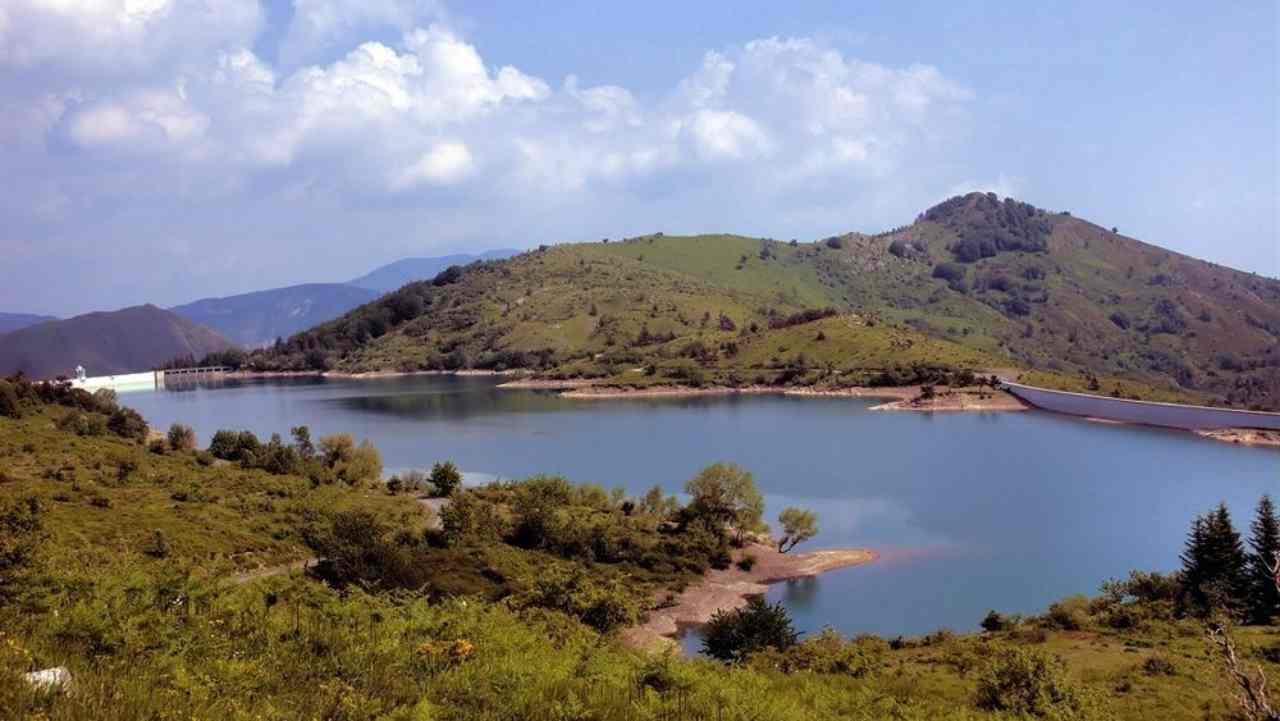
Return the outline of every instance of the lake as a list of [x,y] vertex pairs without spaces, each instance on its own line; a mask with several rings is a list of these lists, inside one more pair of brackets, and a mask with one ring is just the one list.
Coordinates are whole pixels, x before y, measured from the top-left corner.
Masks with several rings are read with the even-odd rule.
[[769,598],[786,603],[800,629],[813,632],[828,624],[845,634],[917,635],[941,628],[972,631],[987,611],[1036,612],[1069,593],[1094,593],[1101,582],[1134,569],[1173,570],[1192,517],[1225,500],[1242,532],[1261,493],[1280,495],[1280,450],[1231,446],[1181,432],[1102,424],[1041,412],[967,414],[867,412],[874,400],[756,396],[571,401],[545,391],[501,390],[493,377],[414,376],[377,379],[287,379],[127,394],[121,398],[160,429],[179,421],[194,426],[203,445],[217,428],[247,428],[262,436],[309,424],[314,437],[339,431],[370,439],[379,447],[388,468],[423,467],[448,458],[474,478],[517,478],[543,472],[640,493],[657,482],[671,493],[711,461],[732,461],[750,469],[767,501],[770,519],[788,504],[809,507],[818,514],[820,535],[800,548],[871,547],[882,555],[876,563],[772,587]]

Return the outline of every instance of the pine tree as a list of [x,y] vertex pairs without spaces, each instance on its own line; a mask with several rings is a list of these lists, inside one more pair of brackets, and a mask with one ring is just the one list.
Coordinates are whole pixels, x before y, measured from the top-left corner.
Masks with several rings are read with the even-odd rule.
[[1188,538],[1185,550],[1181,557],[1183,565],[1184,605],[1199,613],[1207,613],[1216,610],[1224,610],[1235,615],[1241,613],[1250,594],[1250,578],[1248,574],[1248,560],[1240,534],[1235,529],[1225,504],[1220,503],[1216,509],[1194,520]]
[[1248,573],[1250,589],[1248,609],[1251,622],[1258,624],[1267,624],[1280,615],[1280,589],[1277,589],[1271,569],[1280,552],[1280,518],[1269,495],[1263,495],[1258,504],[1255,517],[1250,526],[1251,533],[1250,544],[1252,551],[1248,558]]

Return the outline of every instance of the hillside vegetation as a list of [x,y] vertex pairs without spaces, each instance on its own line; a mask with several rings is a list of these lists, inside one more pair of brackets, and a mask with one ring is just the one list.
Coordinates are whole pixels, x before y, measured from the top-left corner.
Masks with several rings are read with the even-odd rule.
[[[1107,586],[1098,599],[1068,598],[1037,618],[989,614],[979,636],[940,631],[918,639],[844,638],[829,631],[756,649],[728,664],[632,651],[621,643],[617,630],[708,567],[744,560],[722,532],[704,524],[712,507],[678,503],[659,488],[638,499],[545,477],[455,491],[437,525],[415,497],[332,465],[344,443],[295,431],[293,444],[251,442],[243,433],[220,433],[203,452],[181,427],[144,445],[146,428],[108,395],[34,388],[19,383],[0,387],[0,708],[15,718],[111,721],[129,719],[600,719],[803,720],[814,719],[1233,719],[1219,659],[1203,638],[1203,623],[1182,607],[1182,578],[1143,574]],[[1201,589],[1215,588],[1229,558],[1217,537],[1233,533],[1221,512],[1197,521],[1188,553]],[[1233,632],[1240,657],[1273,675],[1280,672],[1280,632],[1255,625]],[[22,674],[55,666],[67,667],[72,685],[61,689],[32,688]],[[232,574],[314,555],[322,556],[314,577],[295,572]],[[406,476],[395,488],[413,487],[420,479]],[[785,611],[766,607],[786,627]]]
[[45,322],[0,336],[0,376],[21,372],[32,378],[72,377],[77,364],[83,366],[90,376],[108,375],[148,371],[178,356],[202,357],[206,355],[235,348],[233,343],[213,330],[152,305],[142,305],[111,312],[95,312],[63,320]]
[[261,369],[331,369],[351,371],[526,367],[544,374],[596,376],[630,383],[626,371],[637,368],[666,382],[853,384],[881,375],[907,383],[937,376],[936,371],[999,368],[1038,369],[1068,385],[1104,378],[1128,380],[1125,393],[1153,386],[1174,397],[1262,408],[1280,408],[1280,281],[1235,271],[1160,249],[1084,221],[989,195],[970,194],[933,207],[909,226],[876,236],[852,234],[806,243],[728,236],[671,237],[657,234],[616,242],[545,247],[502,262],[476,263],[406,287],[251,359]]

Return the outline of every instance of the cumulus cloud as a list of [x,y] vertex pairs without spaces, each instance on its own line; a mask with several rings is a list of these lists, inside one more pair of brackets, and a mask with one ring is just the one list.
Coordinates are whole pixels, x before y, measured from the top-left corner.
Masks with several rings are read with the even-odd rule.
[[[375,25],[395,27],[397,39],[353,41],[329,59],[296,66],[265,61],[250,49],[259,18],[245,7],[231,14],[230,27],[213,27],[205,4],[176,0],[101,0],[77,15],[70,0],[16,0],[0,22],[0,60],[21,83],[0,81],[0,91],[17,102],[0,109],[0,160],[17,171],[2,209],[9,220],[0,242],[16,245],[37,236],[53,251],[80,251],[107,237],[144,256],[162,258],[216,240],[226,259],[250,257],[263,274],[255,280],[214,264],[202,265],[208,292],[232,292],[226,281],[257,285],[286,280],[331,279],[365,256],[367,266],[397,253],[455,249],[472,244],[515,245],[655,228],[768,232],[785,223],[791,235],[899,223],[939,190],[929,171],[962,126],[970,92],[927,65],[895,68],[849,57],[838,49],[809,38],[767,38],[709,53],[667,92],[641,97],[621,85],[584,85],[572,75],[554,83],[513,67],[487,64],[478,48],[444,22],[418,23],[440,13],[432,3],[299,0],[289,36],[329,45]],[[55,28],[72,34],[54,53],[40,50],[35,40]],[[175,57],[171,64],[128,64],[144,57]],[[107,56],[120,60],[109,74],[93,66]],[[340,243],[354,233],[366,239],[359,247]],[[904,193],[914,183],[935,185]]]

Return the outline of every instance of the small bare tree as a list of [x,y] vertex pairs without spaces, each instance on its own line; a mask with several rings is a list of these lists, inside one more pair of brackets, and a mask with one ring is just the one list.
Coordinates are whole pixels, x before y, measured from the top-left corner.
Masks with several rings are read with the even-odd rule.
[[[1273,707],[1267,685],[1267,679],[1260,665],[1256,665],[1252,671],[1243,667],[1238,658],[1230,632],[1229,620],[1220,620],[1211,624],[1207,634],[1211,643],[1221,651],[1227,675],[1234,687],[1232,698],[1244,717],[1250,721],[1280,721],[1280,712]],[[1272,575],[1276,588],[1280,591],[1280,552],[1276,552],[1268,569]]]

